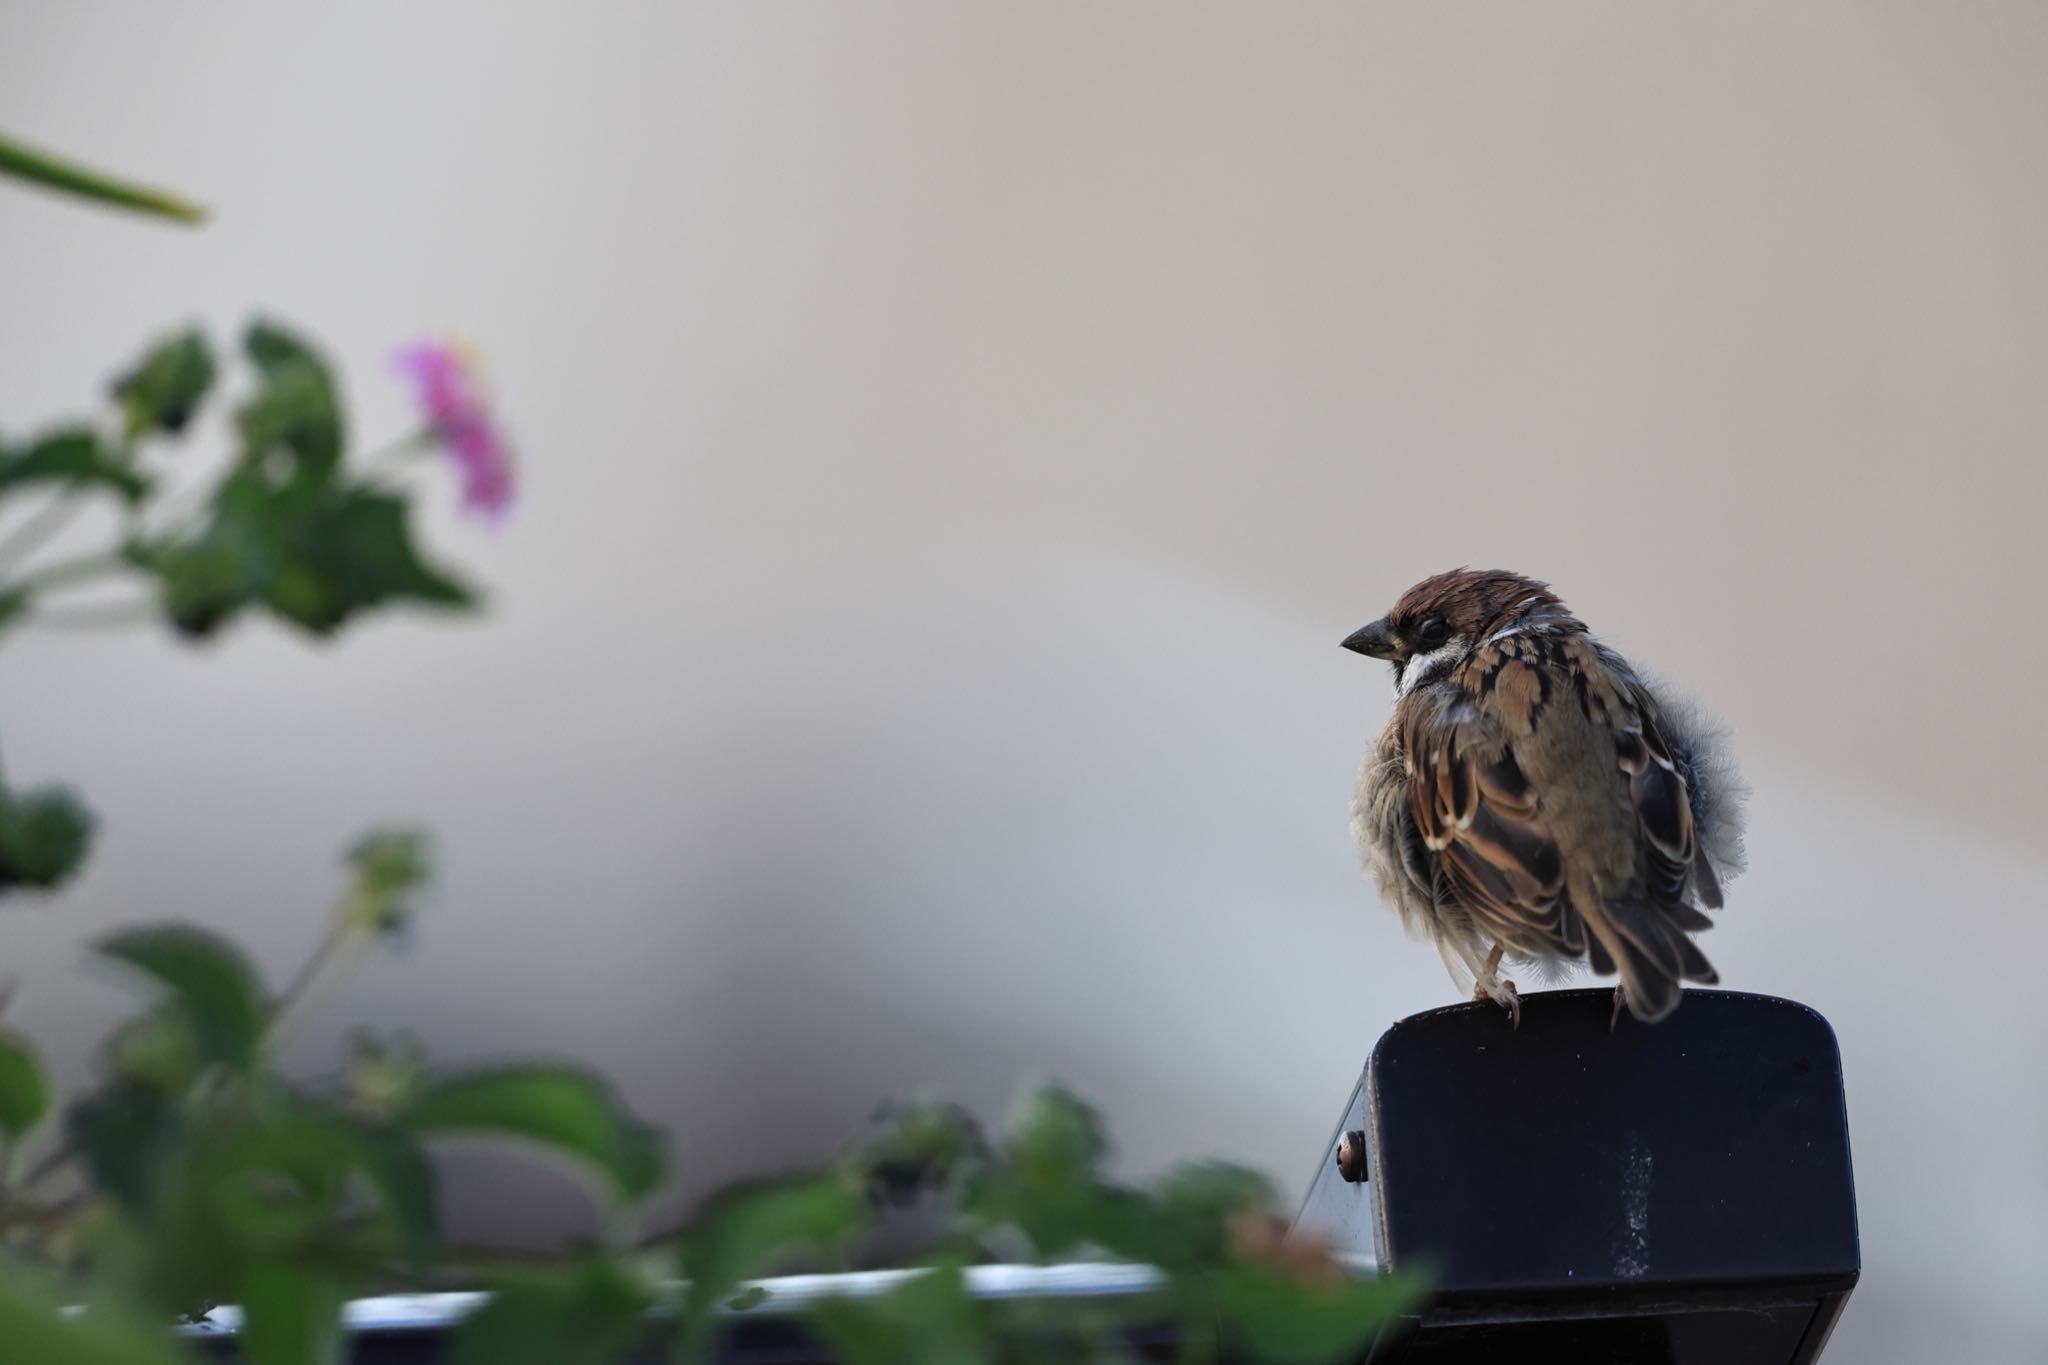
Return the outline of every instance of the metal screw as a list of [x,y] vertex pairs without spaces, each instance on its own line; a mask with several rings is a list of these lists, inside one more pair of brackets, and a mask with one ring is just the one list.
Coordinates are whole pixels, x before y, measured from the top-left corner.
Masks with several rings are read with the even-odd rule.
[[1363,1130],[1348,1131],[1336,1146],[1336,1165],[1342,1179],[1349,1183],[1365,1183],[1369,1178],[1369,1173],[1366,1134]]

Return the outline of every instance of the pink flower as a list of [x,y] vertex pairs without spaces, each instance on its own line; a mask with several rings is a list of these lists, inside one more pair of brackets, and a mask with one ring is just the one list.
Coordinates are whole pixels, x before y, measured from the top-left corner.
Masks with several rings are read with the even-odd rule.
[[424,416],[462,477],[463,507],[495,519],[509,508],[516,490],[511,448],[494,420],[474,357],[459,344],[442,341],[425,341],[404,349],[396,358],[399,368],[412,379]]

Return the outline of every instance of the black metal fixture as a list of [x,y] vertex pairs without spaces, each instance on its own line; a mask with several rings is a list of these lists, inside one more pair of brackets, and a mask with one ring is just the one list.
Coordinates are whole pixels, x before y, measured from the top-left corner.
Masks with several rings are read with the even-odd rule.
[[1461,1005],[1404,1019],[1379,1039],[1295,1225],[1389,1269],[1431,1268],[1438,1290],[1421,1315],[1379,1343],[1371,1359],[1389,1362],[1575,1359],[1676,1365],[1803,1364],[1817,1359],[1859,1275],[1860,1258],[1839,1052],[1827,1021],[1807,1007],[1781,999],[1723,991],[1689,991],[1675,1014],[1652,1027],[1625,1020],[1610,1034],[1611,991],[1571,990],[1526,996],[1519,1030],[1492,1004]]

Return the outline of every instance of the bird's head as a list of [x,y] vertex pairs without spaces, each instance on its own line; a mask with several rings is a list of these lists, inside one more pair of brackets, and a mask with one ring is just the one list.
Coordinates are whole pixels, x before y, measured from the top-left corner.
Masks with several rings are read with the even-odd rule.
[[1447,673],[1495,633],[1509,629],[1533,611],[1563,606],[1546,584],[1508,571],[1459,569],[1427,578],[1405,591],[1385,616],[1355,631],[1341,643],[1348,649],[1392,664],[1398,693],[1403,696],[1424,682]]

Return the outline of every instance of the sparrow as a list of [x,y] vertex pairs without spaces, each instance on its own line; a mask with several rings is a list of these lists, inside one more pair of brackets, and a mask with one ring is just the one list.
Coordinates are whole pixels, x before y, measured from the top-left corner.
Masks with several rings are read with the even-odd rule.
[[1718,975],[1692,940],[1723,902],[1723,884],[1742,870],[1742,788],[1721,733],[1689,703],[1643,675],[1589,632],[1545,583],[1505,571],[1458,569],[1417,582],[1382,617],[1347,636],[1343,647],[1392,664],[1397,698],[1391,720],[1366,757],[1353,803],[1353,832],[1380,892],[1410,930],[1434,943],[1457,985],[1505,1007],[1519,1025],[1520,996],[1500,971],[1503,958],[1535,964],[1587,962],[1596,974],[1620,974],[1611,1026],[1624,1006],[1641,1021],[1660,1020],[1678,1006],[1682,980],[1713,985]]

